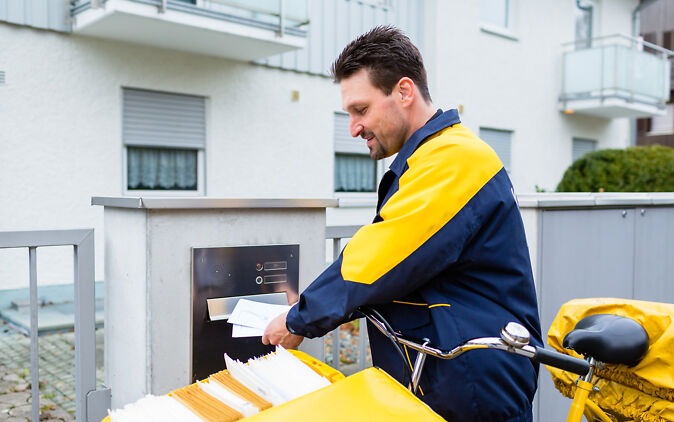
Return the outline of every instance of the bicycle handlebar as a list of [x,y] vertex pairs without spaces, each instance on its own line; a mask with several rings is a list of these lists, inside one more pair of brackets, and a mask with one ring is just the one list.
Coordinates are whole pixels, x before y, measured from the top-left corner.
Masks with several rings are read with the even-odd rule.
[[585,360],[540,347],[527,344],[514,344],[506,342],[503,338],[489,337],[470,340],[450,350],[443,350],[433,345],[426,339],[422,341],[392,332],[386,328],[386,324],[378,319],[368,307],[362,307],[358,310],[378,329],[385,335],[394,338],[399,343],[425,354],[434,356],[443,359],[453,359],[470,350],[489,348],[496,349],[527,357],[535,362],[556,367],[580,375],[586,375],[590,369],[589,363]]
[[532,359],[536,362],[551,366],[583,376],[587,374],[590,368],[590,366],[587,361],[557,352],[552,350],[539,347],[536,347],[536,352]]

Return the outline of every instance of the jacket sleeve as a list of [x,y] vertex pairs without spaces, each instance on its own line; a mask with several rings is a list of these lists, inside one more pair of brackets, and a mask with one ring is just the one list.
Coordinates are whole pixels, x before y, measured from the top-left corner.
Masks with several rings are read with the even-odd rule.
[[466,242],[480,223],[470,215],[461,219],[462,224],[450,224],[459,213],[470,213],[471,209],[464,209],[469,200],[504,167],[492,149],[471,134],[473,139],[448,141],[446,136],[435,137],[419,147],[407,162],[409,167],[399,179],[399,187],[379,211],[382,221],[362,227],[349,242],[338,259],[331,265],[302,293],[298,304],[289,310],[287,322],[294,332],[311,338],[323,335],[351,317],[357,307],[366,304],[382,304],[403,297],[416,290],[457,260]]

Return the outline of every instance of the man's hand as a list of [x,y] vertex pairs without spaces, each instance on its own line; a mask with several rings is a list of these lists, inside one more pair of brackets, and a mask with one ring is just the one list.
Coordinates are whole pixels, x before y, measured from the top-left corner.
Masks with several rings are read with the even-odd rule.
[[287,311],[272,320],[266,328],[262,340],[263,344],[280,345],[287,349],[296,349],[303,340],[304,337],[292,334],[286,329],[286,321]]

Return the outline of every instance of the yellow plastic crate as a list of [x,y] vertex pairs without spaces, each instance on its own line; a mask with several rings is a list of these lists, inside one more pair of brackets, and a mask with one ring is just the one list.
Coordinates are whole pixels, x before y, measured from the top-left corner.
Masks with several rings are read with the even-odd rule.
[[[327,422],[348,421],[386,422],[393,421],[445,421],[419,399],[385,372],[376,368],[369,368],[346,378],[340,372],[302,352],[291,350],[294,355],[318,373],[331,381],[331,385],[299,398],[261,412],[256,415],[243,419],[247,422],[295,422],[301,419],[310,418]],[[102,422],[111,422],[107,416]]]

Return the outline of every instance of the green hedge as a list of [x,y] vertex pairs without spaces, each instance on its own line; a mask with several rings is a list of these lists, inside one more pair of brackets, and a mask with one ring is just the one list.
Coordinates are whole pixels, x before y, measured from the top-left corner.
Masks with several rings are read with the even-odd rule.
[[658,145],[654,145],[646,147],[632,147],[625,149],[612,149],[600,150],[589,153],[578,159],[567,169],[561,181],[557,187],[557,192],[674,192],[674,149]]

